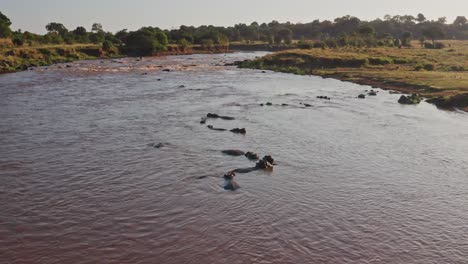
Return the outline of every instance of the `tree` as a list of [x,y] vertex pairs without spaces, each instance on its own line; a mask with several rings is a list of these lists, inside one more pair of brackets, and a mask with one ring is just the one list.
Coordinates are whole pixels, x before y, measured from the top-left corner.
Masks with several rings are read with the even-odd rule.
[[167,49],[168,40],[166,34],[157,28],[147,27],[134,32],[131,32],[122,39],[125,44],[125,48],[128,53],[132,55],[136,55],[140,56],[145,55],[154,55],[158,51],[162,51]]
[[367,36],[366,37],[375,35],[375,29],[373,27],[366,25],[367,26],[362,26],[358,29],[358,33],[363,36]]
[[413,34],[411,32],[405,31],[407,32],[403,32],[401,36],[401,41],[402,45],[406,47],[410,47],[411,45],[411,41],[413,38]]
[[447,21],[446,17],[441,17],[439,18],[438,18],[437,22],[441,24],[445,24]]
[[421,32],[423,36],[427,38],[432,40],[433,47],[435,47],[435,40],[438,39],[445,37],[443,36],[445,35],[441,26],[436,24],[434,24],[427,27]]
[[0,12],[0,38],[5,38],[10,36],[12,32],[11,31],[10,27],[11,23],[10,19]]
[[80,26],[81,27],[77,27],[73,32],[73,34],[80,36],[85,36],[87,33],[86,29],[84,27]]
[[56,33],[63,37],[68,31],[64,25],[60,23],[52,22],[46,25],[46,30],[50,33]]
[[420,12],[417,16],[416,21],[419,21],[417,22],[422,23],[426,21],[426,17],[421,13]]
[[278,44],[282,42],[280,41],[284,41],[284,43],[289,44],[293,43],[292,42],[292,35],[293,35],[292,31],[288,28],[283,28],[277,32],[277,37],[275,41]]
[[458,27],[462,27],[466,25],[468,21],[466,17],[464,16],[459,16],[454,20],[453,25]]
[[99,23],[95,23],[92,25],[92,29],[91,31],[96,33],[103,32],[104,32],[103,29],[102,25]]

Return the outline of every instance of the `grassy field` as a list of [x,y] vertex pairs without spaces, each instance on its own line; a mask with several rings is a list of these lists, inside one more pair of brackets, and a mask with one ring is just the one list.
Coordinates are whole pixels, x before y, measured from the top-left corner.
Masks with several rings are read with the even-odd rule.
[[395,90],[406,93],[417,93],[432,100],[438,106],[447,108],[456,107],[468,110],[468,41],[442,41],[447,46],[443,49],[425,49],[420,47],[418,42],[414,42],[412,48],[351,48],[329,49],[299,49],[280,52],[249,62],[242,63],[242,67],[263,69],[300,74],[310,74],[335,78],[346,81],[377,86],[382,88]]
[[108,55],[101,50],[101,45],[87,44],[57,45],[40,45],[42,44],[25,45],[21,47],[15,47],[9,39],[0,39],[0,73],[5,73],[28,69],[30,67],[52,65],[50,64],[65,62],[69,62],[82,59],[93,59]]

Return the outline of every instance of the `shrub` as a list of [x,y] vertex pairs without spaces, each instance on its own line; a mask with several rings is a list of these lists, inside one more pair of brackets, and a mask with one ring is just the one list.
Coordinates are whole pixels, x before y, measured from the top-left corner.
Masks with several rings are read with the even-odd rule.
[[300,41],[298,44],[298,48],[303,49],[312,49],[314,47],[314,43],[313,43],[309,41]]
[[322,48],[322,49],[326,48],[326,44],[323,42],[316,42],[313,44],[313,48]]
[[453,71],[465,71],[465,68],[462,66],[461,66],[454,65],[450,67],[450,70]]
[[109,40],[105,40],[102,44],[102,47],[104,51],[108,52],[113,50],[114,46]]
[[396,64],[406,64],[410,63],[410,61],[406,59],[398,58],[397,58],[392,61]]
[[425,64],[424,66],[424,70],[428,71],[432,71],[436,68],[435,67],[433,64]]
[[433,49],[434,47],[435,46],[431,43],[427,42],[424,43],[424,48],[429,49]]
[[440,42],[436,42],[434,46],[435,49],[442,49],[446,47],[446,45],[445,44]]
[[392,60],[388,58],[370,58],[368,59],[369,63],[369,64],[374,65],[383,65],[392,64]]
[[24,44],[24,40],[22,38],[18,37],[14,37],[12,40],[13,44],[16,46],[23,46]]
[[421,71],[424,67],[421,65],[416,65],[414,69],[416,71]]

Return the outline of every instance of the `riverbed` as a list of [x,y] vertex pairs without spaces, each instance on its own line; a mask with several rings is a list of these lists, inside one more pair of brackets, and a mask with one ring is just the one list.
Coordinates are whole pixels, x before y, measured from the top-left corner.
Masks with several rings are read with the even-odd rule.
[[[377,89],[378,95],[359,100],[358,95],[373,88],[332,79],[244,69],[223,65],[237,61],[262,56],[264,52],[175,56],[156,58],[79,61],[0,76],[0,258],[2,263],[410,263],[467,263],[468,256],[468,113],[443,111],[426,102],[416,106],[397,104],[400,95]],[[255,166],[254,162],[242,157],[230,157],[220,152],[227,149],[235,149],[273,156],[277,164],[272,171],[256,171],[235,176],[240,188],[234,192],[223,190],[223,174],[234,169]],[[231,116],[236,120],[209,119],[204,125],[199,122],[208,112]],[[246,128],[246,135],[210,130],[206,125],[227,129]],[[325,95],[332,100],[317,99]]]

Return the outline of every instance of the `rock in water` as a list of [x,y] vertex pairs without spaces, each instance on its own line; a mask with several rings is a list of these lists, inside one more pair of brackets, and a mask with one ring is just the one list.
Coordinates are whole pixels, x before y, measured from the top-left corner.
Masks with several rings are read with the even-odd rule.
[[378,93],[373,90],[372,90],[367,94],[370,96],[376,96],[377,94]]
[[398,101],[398,103],[403,104],[409,104],[407,105],[414,104],[419,104],[422,100],[422,99],[419,95],[415,94],[410,95],[412,96],[408,96],[402,95]]
[[358,97],[358,98],[363,99],[367,98],[366,97],[365,94],[360,94]]

